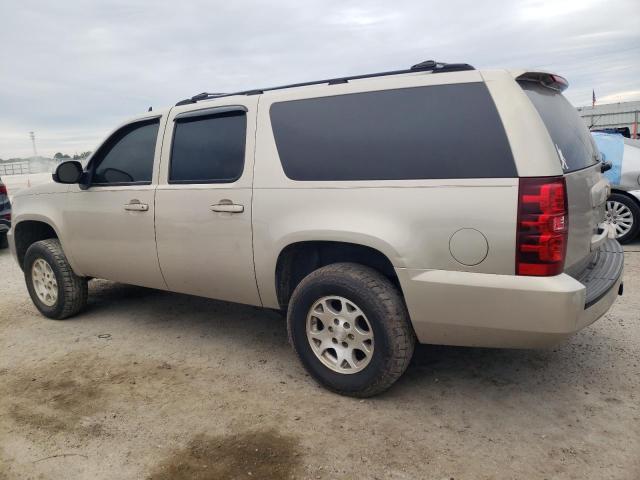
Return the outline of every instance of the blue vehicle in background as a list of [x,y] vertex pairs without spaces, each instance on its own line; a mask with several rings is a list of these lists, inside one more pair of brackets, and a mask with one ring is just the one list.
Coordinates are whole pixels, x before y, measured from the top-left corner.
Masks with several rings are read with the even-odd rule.
[[611,183],[612,193],[607,202],[605,219],[616,238],[620,243],[627,243],[635,239],[640,229],[640,140],[629,139],[617,133],[591,132],[595,142],[603,157],[603,161],[611,163],[612,168],[603,173]]

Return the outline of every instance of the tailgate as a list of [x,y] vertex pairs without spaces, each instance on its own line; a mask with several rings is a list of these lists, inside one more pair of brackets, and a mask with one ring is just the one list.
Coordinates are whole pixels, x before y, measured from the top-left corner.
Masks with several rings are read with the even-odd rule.
[[565,269],[572,274],[582,271],[600,245],[606,240],[607,230],[601,225],[604,220],[606,199],[609,191],[608,181],[602,177],[599,164],[577,171],[565,174],[568,200],[569,220],[569,229],[567,253],[565,263]]
[[567,190],[569,218],[568,223],[569,228],[565,270],[574,275],[584,270],[606,238],[606,229],[600,225],[604,220],[605,205],[610,188],[600,169],[600,155],[584,122],[579,116],[575,108],[569,103],[558,89],[550,88],[538,82],[524,80],[519,83],[537,110],[555,146],[558,156],[558,161],[563,169]]

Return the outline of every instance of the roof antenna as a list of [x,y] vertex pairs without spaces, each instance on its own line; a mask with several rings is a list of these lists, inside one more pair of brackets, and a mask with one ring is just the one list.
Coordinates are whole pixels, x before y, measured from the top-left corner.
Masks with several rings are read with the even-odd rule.
[[152,107],[151,105],[148,109],[148,112],[151,112],[152,111]]

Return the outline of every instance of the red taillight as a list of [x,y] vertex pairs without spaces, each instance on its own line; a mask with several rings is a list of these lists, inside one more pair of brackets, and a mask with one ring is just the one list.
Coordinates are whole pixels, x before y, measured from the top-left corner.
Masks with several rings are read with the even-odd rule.
[[516,238],[516,271],[517,275],[548,276],[560,274],[563,270],[567,246],[568,224],[567,197],[564,177],[543,177],[541,178],[521,178],[519,184],[519,193],[518,214]]
[[8,193],[5,185],[4,184],[0,184],[0,195],[8,195]]

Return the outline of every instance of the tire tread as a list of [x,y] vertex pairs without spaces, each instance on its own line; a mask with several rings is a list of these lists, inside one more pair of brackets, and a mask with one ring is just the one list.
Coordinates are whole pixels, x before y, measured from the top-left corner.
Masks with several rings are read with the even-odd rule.
[[640,229],[640,207],[636,201],[625,194],[615,192],[610,195],[609,200],[616,201],[627,206],[631,212],[633,219],[633,224],[631,230],[626,234],[618,238],[618,241],[622,244],[627,244],[636,238]]
[[[58,279],[62,286],[62,300],[61,304],[62,308],[54,314],[50,315],[44,312],[43,313],[51,318],[60,320],[68,318],[80,312],[86,305],[88,297],[88,283],[86,278],[76,275],[73,271],[63,251],[58,239],[47,239],[36,242],[30,246],[25,257],[25,265],[27,265],[27,261],[34,252],[40,249],[46,250],[52,260],[53,259],[62,278]],[[29,275],[28,271],[25,267],[25,276]],[[60,304],[60,297],[58,301]]]

